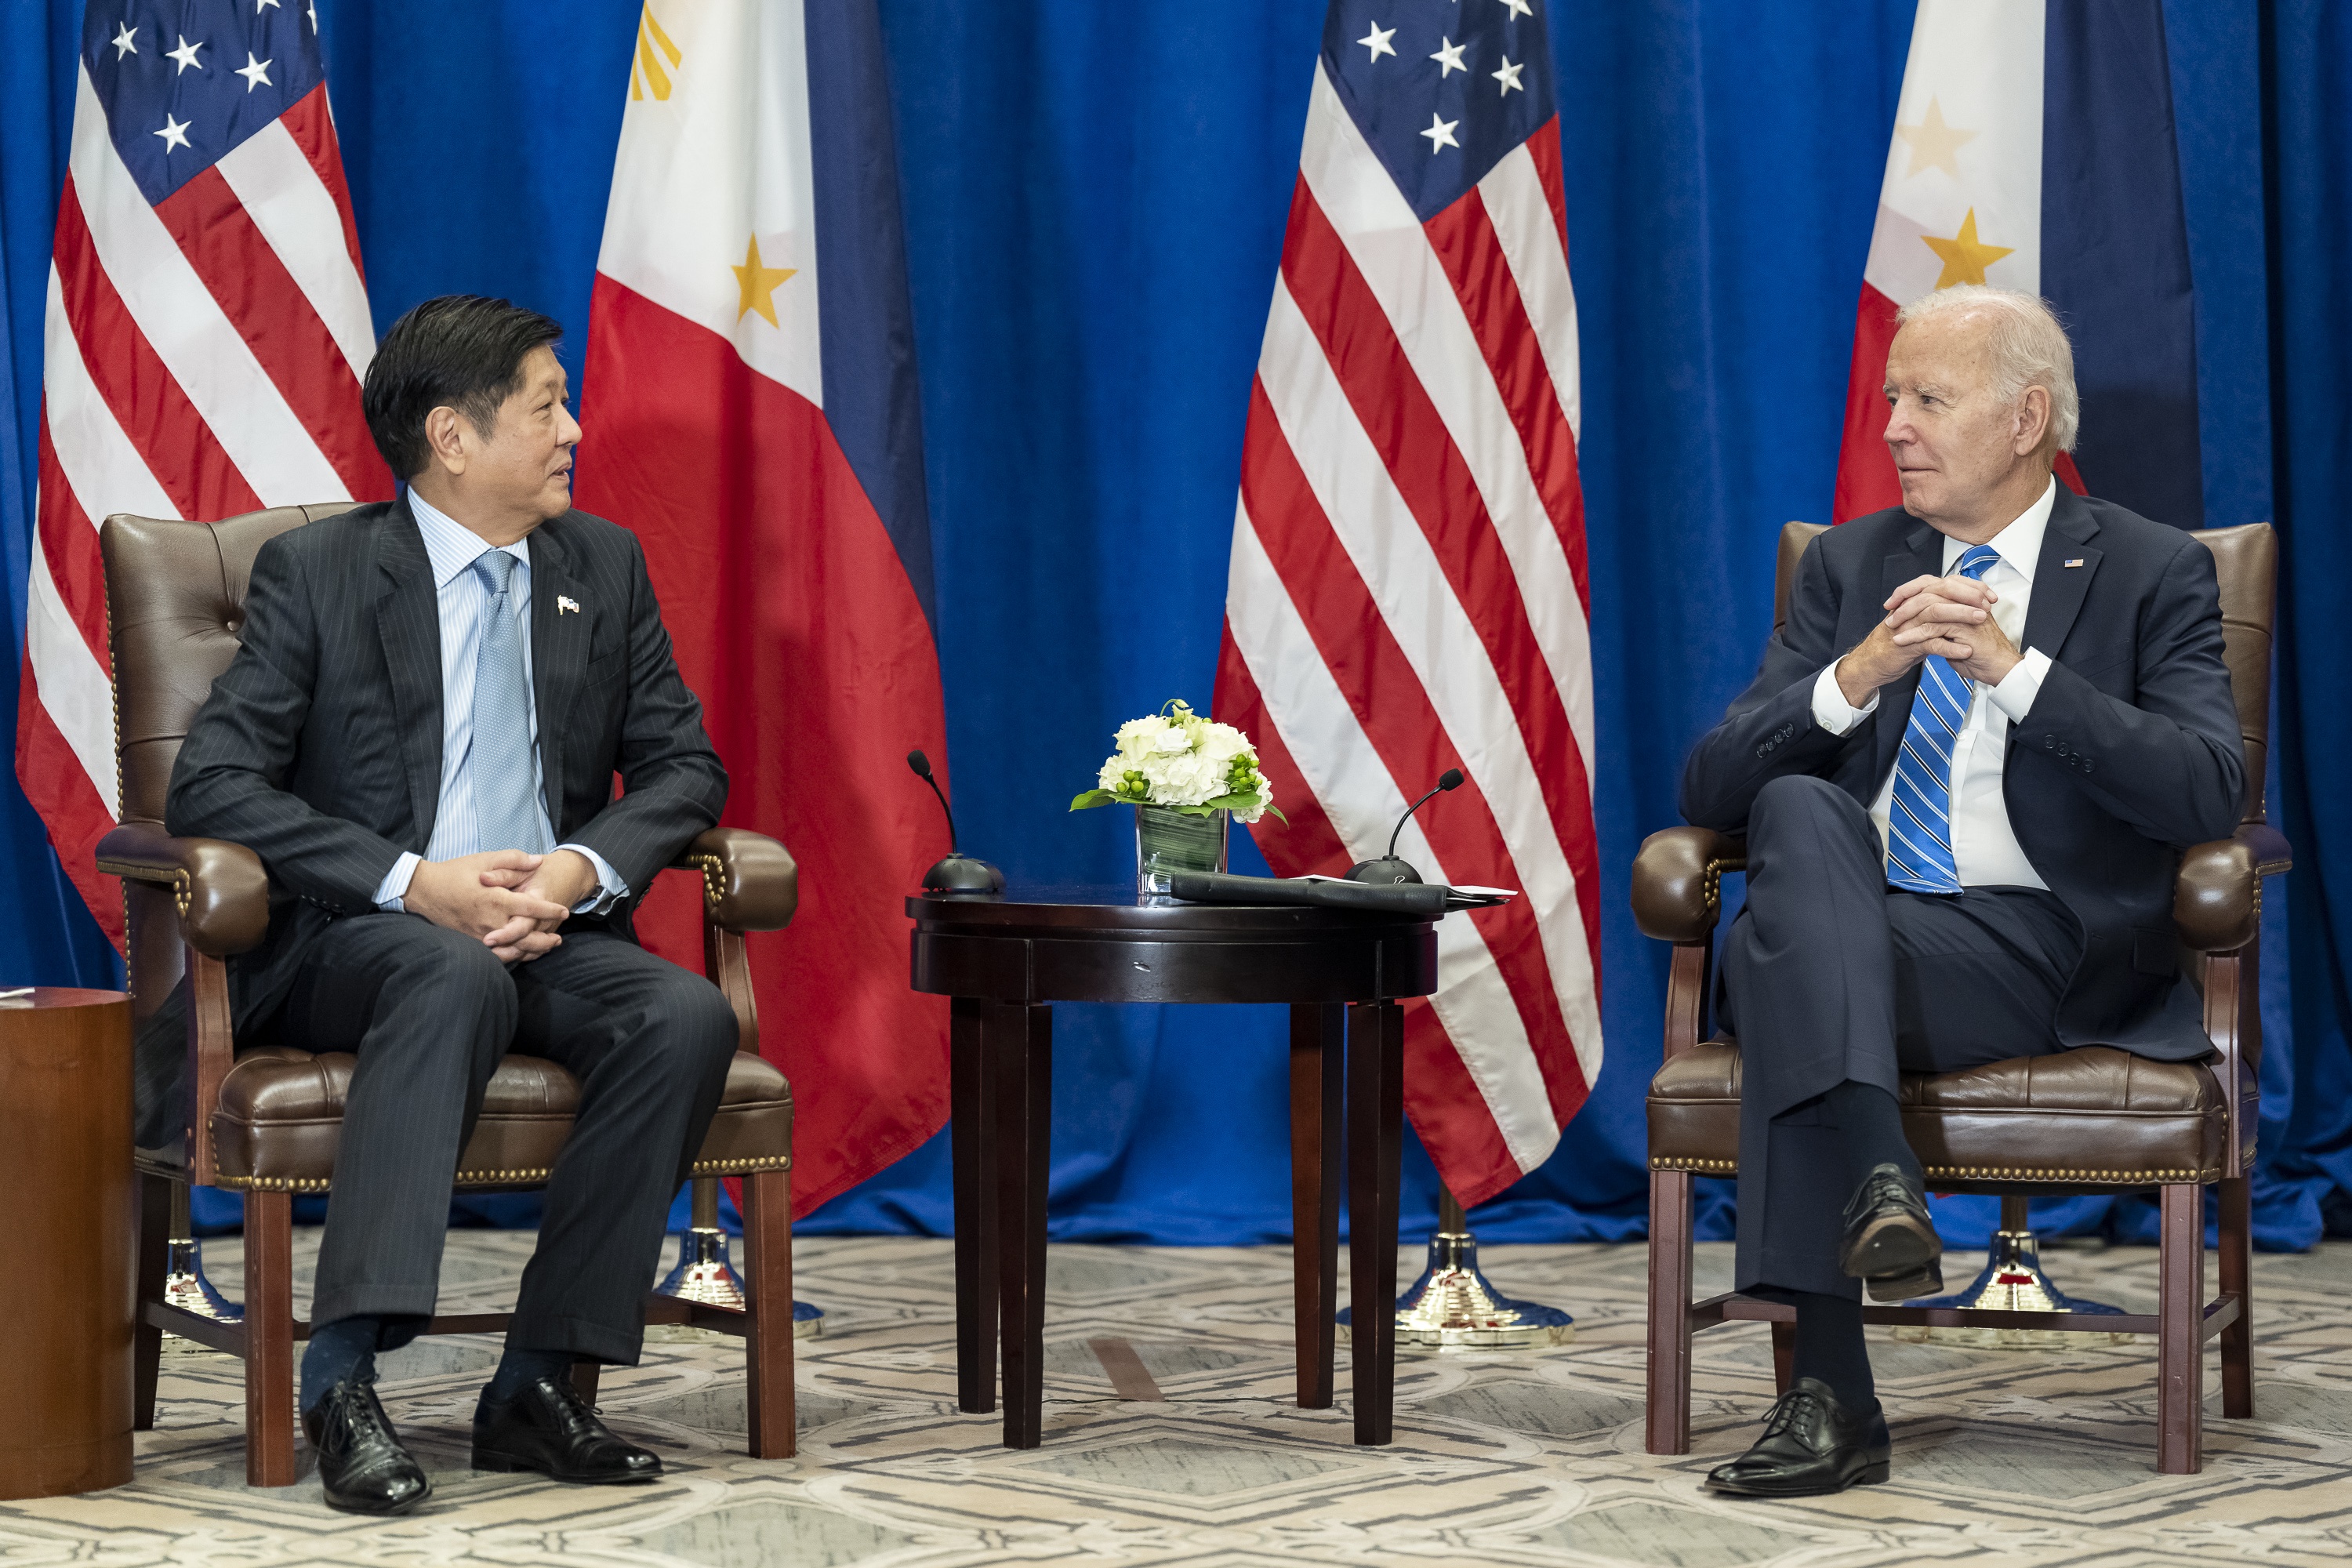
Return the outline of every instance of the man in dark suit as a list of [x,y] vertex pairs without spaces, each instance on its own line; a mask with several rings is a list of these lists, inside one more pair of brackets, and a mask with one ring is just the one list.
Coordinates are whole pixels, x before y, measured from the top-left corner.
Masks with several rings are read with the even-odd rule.
[[1890,1449],[1864,1344],[1860,1297],[1894,1300],[1940,1291],[1939,1247],[1896,1107],[1897,1071],[1945,1071],[2095,1043],[2179,1061],[2209,1050],[2193,993],[2176,973],[2171,904],[2180,847],[2229,835],[2240,815],[2244,770],[2210,552],[2189,535],[2055,484],[2054,454],[2072,448],[2078,416],[2070,347],[2046,305],[2028,294],[1958,286],[1907,306],[1886,364],[1887,443],[1901,474],[1905,502],[1818,536],[1798,566],[1785,625],[1768,646],[1758,677],[1687,760],[1681,806],[1690,823],[1748,837],[1748,898],[1722,948],[1722,1016],[1743,1047],[1737,1285],[1796,1305],[1796,1378],[1749,1452],[1709,1476],[1717,1489],[1749,1495],[1805,1495],[1885,1479]]
[[474,1465],[596,1483],[652,1479],[660,1461],[608,1432],[571,1386],[572,1361],[635,1363],[668,1205],[717,1106],[738,1034],[730,1006],[708,981],[643,952],[629,930],[630,901],[722,808],[728,781],[675,664],[637,541],[619,526],[570,509],[569,475],[580,429],[568,413],[556,322],[499,300],[452,296],[419,304],[387,332],[367,374],[362,399],[373,437],[406,492],[284,533],[257,556],[238,654],[213,688],[177,758],[166,814],[172,833],[227,838],[257,851],[272,881],[269,932],[229,971],[238,1037],[356,1054],[320,1258],[300,1402],[330,1503],[357,1512],[402,1512],[429,1495],[428,1480],[395,1436],[373,1390],[374,1353],[407,1342],[433,1312],[453,1173],[499,1058],[511,1047],[560,1061],[582,1081],[579,1117],[547,1186],[544,1220],[498,1368],[474,1416]]

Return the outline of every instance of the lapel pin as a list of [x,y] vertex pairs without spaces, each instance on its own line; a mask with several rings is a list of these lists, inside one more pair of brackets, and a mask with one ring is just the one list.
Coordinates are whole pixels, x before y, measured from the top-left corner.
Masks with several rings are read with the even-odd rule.
[[2065,568],[2077,568],[2085,565],[2085,558],[2067,558],[2063,563]]
[[[556,602],[559,616],[567,613],[578,613],[581,607],[576,601],[567,596],[558,595]],[[2069,564],[2079,564],[2079,562],[2070,562]]]

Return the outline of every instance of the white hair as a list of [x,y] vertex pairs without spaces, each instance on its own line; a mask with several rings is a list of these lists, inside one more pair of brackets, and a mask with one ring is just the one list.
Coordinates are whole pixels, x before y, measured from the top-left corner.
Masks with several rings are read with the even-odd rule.
[[2044,387],[2051,398],[2051,431],[2057,451],[2073,451],[2079,430],[2080,408],[2070,342],[2049,303],[2033,294],[1980,285],[1960,284],[1936,290],[1902,307],[1897,315],[1898,326],[1958,313],[1975,313],[1988,323],[1994,393],[2003,404],[2013,405],[2029,384]]

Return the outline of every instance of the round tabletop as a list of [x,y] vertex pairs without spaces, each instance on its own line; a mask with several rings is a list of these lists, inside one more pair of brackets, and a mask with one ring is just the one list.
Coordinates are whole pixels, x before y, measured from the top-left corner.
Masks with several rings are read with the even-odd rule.
[[0,1009],[46,1009],[103,1005],[128,1001],[127,993],[112,990],[70,987],[36,986],[19,994],[9,994],[16,987],[0,986]]
[[1436,988],[1436,916],[1310,907],[1138,902],[1132,890],[1084,888],[1018,889],[1003,898],[980,900],[919,894],[906,900],[912,920],[912,985],[919,992],[1004,1002],[1040,1003],[1057,1001],[1334,1004],[1425,996]]

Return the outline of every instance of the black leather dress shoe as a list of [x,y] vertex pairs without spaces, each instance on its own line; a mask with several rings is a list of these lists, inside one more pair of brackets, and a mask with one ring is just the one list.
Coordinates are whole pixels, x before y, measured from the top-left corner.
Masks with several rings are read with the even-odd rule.
[[1846,1205],[1839,1266],[1843,1274],[1863,1279],[1871,1300],[1887,1301],[1938,1294],[1943,1289],[1940,1268],[1941,1243],[1921,1194],[1898,1165],[1883,1163],[1873,1169]]
[[495,1404],[485,1397],[477,1408],[473,1426],[473,1467],[479,1470],[539,1472],[562,1481],[585,1484],[628,1483],[657,1479],[663,1468],[658,1456],[623,1441],[604,1426],[564,1375],[537,1378],[509,1401]]
[[1845,1409],[1824,1383],[1806,1376],[1781,1395],[1768,1418],[1762,1437],[1741,1458],[1709,1472],[1707,1485],[1718,1491],[1745,1496],[1791,1497],[1834,1493],[1855,1484],[1878,1484],[1889,1479],[1892,1446],[1881,1411],[1862,1415]]
[[317,1456],[318,1468],[329,1506],[342,1511],[375,1515],[403,1514],[430,1497],[431,1485],[421,1467],[401,1444],[370,1383],[354,1378],[336,1383],[303,1418],[305,1432]]

